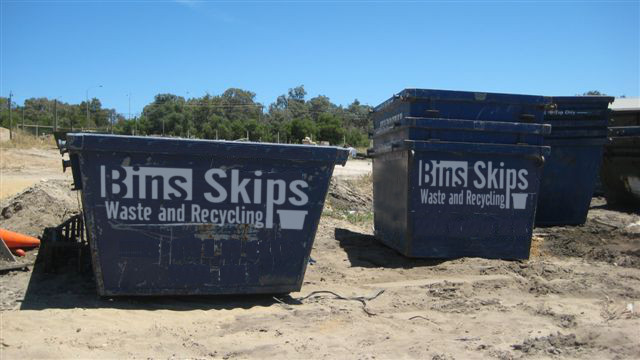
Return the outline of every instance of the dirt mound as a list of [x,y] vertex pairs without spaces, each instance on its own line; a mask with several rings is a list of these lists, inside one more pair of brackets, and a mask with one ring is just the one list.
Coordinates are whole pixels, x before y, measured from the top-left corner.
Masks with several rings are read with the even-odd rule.
[[372,185],[370,176],[364,176],[361,178],[353,180],[348,180],[332,177],[330,184],[327,200],[328,205],[335,209],[355,211],[372,211],[373,198],[372,197]]
[[586,345],[586,343],[578,341],[575,334],[562,335],[559,331],[557,334],[553,334],[544,337],[528,338],[522,344],[518,344],[511,346],[516,350],[529,354],[546,353],[550,355],[557,355],[564,354],[565,356],[575,354],[580,351],[580,348]]
[[544,238],[544,247],[541,251],[551,255],[577,257],[614,264],[618,266],[640,268],[640,214],[620,212],[607,208],[603,199],[594,198],[585,224],[581,226],[563,226],[540,228],[534,230],[535,235]]
[[72,183],[66,180],[44,180],[3,201],[0,205],[0,227],[10,230],[38,237],[42,235],[44,228],[58,225],[72,214],[79,212],[78,200],[75,193],[71,191]]

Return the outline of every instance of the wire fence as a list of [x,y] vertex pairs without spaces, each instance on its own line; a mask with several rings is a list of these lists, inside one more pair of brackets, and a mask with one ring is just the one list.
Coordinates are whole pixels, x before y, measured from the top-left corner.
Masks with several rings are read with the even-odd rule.
[[111,132],[113,128],[107,127],[80,127],[76,128],[58,127],[49,125],[29,124],[16,124],[15,129],[22,134],[32,135],[36,137],[51,135],[55,132],[71,132],[75,131],[86,132],[99,132],[104,133]]

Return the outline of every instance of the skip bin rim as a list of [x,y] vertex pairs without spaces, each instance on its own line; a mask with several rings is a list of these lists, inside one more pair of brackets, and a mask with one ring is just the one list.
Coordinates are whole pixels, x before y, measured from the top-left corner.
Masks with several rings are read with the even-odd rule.
[[592,138],[580,137],[573,137],[565,138],[560,137],[556,138],[544,138],[544,145],[553,147],[554,146],[602,146],[608,144],[610,141],[605,137],[596,137]]
[[527,135],[529,134],[536,135],[547,135],[552,133],[552,126],[548,124],[506,122],[459,119],[429,118],[416,117],[404,117],[388,127],[380,127],[374,131],[374,137],[380,136],[407,127],[441,130],[482,131],[508,133]]
[[609,119],[604,118],[600,119],[590,119],[586,120],[582,118],[580,119],[568,120],[564,119],[560,120],[553,119],[549,119],[545,117],[545,124],[551,125],[553,130],[564,129],[599,129],[608,127],[609,123]]
[[571,104],[590,103],[596,103],[607,102],[607,104],[612,103],[615,99],[615,97],[598,95],[584,95],[580,96],[550,96],[553,103]]
[[435,89],[405,88],[373,109],[374,113],[380,111],[398,101],[415,100],[431,100],[448,101],[471,102],[493,103],[514,104],[529,106],[540,106],[545,107],[552,103],[551,97],[538,95],[513,94],[472,91],[442,90]]
[[[102,134],[68,133],[66,147],[72,151],[94,151],[143,153],[200,156],[218,156],[234,158],[263,158],[299,161],[313,161],[328,162],[345,165],[349,153],[348,149],[331,146],[313,146],[298,144],[283,144],[197,139],[172,138]],[[141,140],[145,144],[139,144]]]
[[493,153],[524,156],[548,156],[551,152],[551,147],[543,145],[511,144],[496,144],[480,143],[458,142],[423,140],[402,140],[373,150],[372,157],[390,152],[397,151],[411,150],[424,151],[447,152],[465,152],[489,154]]
[[610,137],[629,137],[640,136],[640,126],[622,126],[618,127],[609,127],[608,129],[608,133]]
[[608,134],[606,128],[602,128],[592,129],[556,129],[550,134],[545,136],[545,138],[606,138]]

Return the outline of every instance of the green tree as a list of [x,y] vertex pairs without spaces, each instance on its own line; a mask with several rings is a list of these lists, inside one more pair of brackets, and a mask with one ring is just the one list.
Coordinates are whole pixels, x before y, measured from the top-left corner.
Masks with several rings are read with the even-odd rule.
[[186,129],[184,124],[188,121],[186,118],[186,104],[184,98],[173,94],[157,94],[152,103],[144,107],[143,112],[144,121],[140,121],[146,134],[160,134],[178,136],[186,136]]
[[325,96],[320,95],[309,100],[308,105],[309,111],[311,116],[314,121],[318,122],[319,118],[322,114],[335,112],[337,107],[331,103],[329,98]]
[[[253,141],[274,141],[299,143],[306,136],[340,145],[345,137],[348,143],[355,145],[367,143],[367,132],[370,127],[369,114],[370,107],[361,104],[356,100],[346,108],[333,104],[328,97],[321,95],[306,101],[307,91],[301,85],[290,89],[270,104],[265,113],[263,105],[255,101],[255,93],[243,89],[229,88],[219,95],[206,95],[188,99],[172,94],[157,94],[152,102],[146,105],[138,118],[127,120],[113,109],[104,108],[100,100],[96,98],[75,105],[45,98],[28,98],[22,107],[14,102],[12,112],[13,124],[21,123],[24,112],[24,124],[53,125],[57,114],[59,129],[86,129],[91,128],[123,134],[132,134],[135,127],[139,135],[164,135],[174,136],[232,140],[247,137]],[[0,124],[8,128],[8,99],[0,96]],[[87,120],[87,106],[90,114]]]
[[306,137],[313,137],[315,133],[315,126],[312,120],[308,118],[304,118],[302,119],[295,119],[291,121],[290,126],[290,138],[291,142],[296,143],[301,143],[302,139]]
[[591,90],[581,94],[584,96],[606,96],[606,94],[601,92],[597,90]]
[[365,147],[369,146],[369,140],[367,135],[361,131],[355,128],[350,128],[352,129],[347,130],[345,135],[346,145],[356,147]]
[[328,141],[332,145],[342,144],[345,132],[343,127],[342,122],[339,118],[329,113],[322,113],[318,119],[317,132],[317,136],[318,140],[324,141]]

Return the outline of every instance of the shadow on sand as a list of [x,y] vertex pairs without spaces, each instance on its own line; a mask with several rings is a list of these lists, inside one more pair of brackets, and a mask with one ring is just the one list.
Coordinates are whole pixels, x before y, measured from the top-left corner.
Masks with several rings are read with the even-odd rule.
[[235,295],[199,296],[142,296],[102,297],[98,296],[96,286],[90,266],[84,266],[80,272],[77,266],[77,262],[71,261],[66,265],[57,267],[53,273],[49,268],[45,269],[45,262],[40,253],[33,269],[26,293],[20,308],[22,310],[64,309],[79,308],[102,308],[144,310],[172,310],[179,311],[242,308],[246,309],[258,306],[267,307],[281,302],[290,305],[295,305],[301,303],[287,295]]
[[334,234],[336,239],[347,254],[352,267],[379,268],[377,267],[394,268],[409,268],[427,266],[436,266],[448,260],[441,259],[425,259],[407,258],[396,251],[386,246],[374,238],[374,236],[351,231],[346,229],[336,228]]

